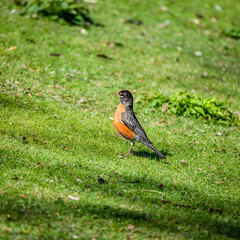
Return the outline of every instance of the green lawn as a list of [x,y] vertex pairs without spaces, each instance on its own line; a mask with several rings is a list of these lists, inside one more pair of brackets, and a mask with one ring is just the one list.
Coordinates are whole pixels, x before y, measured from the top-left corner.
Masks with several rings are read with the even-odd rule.
[[[153,108],[140,99],[144,96],[152,96],[157,93],[171,94],[180,91],[195,92],[204,98],[215,97],[226,102],[226,106],[237,114],[240,104],[240,41],[224,36],[222,32],[226,28],[239,29],[240,15],[240,3],[231,0],[177,1],[136,0],[128,1],[107,0],[88,5],[95,20],[106,25],[102,27],[91,27],[84,32],[81,28],[44,19],[36,19],[19,15],[11,1],[1,0],[0,5],[0,239],[191,239],[236,239],[240,237],[239,141],[240,131],[239,127],[227,127],[202,120],[176,116]],[[117,136],[111,120],[119,101],[112,93],[123,89],[131,90],[136,101],[134,106],[137,115],[152,142],[167,158],[165,162],[159,159],[155,153],[141,144],[136,144],[129,158],[120,158],[119,154],[126,153],[131,145]],[[127,19],[139,19],[144,23],[139,26],[127,23]],[[104,184],[98,184],[98,175],[105,180]],[[100,58],[97,54],[103,54],[113,59]],[[51,56],[52,52],[62,56]],[[162,201],[162,192],[164,199],[172,203]],[[121,46],[111,42],[120,42]]]

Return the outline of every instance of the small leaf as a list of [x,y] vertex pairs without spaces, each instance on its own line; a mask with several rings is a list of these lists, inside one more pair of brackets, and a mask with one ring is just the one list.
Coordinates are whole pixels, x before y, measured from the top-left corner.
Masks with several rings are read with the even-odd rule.
[[126,20],[126,23],[134,24],[139,26],[143,24],[143,21],[136,19],[130,19]]
[[50,53],[49,55],[51,56],[60,57],[62,55],[59,53]]
[[168,107],[168,104],[166,102],[162,104],[162,112],[163,112],[167,111]]
[[132,225],[128,225],[128,228],[126,228],[130,231],[132,231],[136,228]]
[[12,46],[7,50],[12,51],[16,49],[16,46]]
[[26,198],[24,194],[20,194],[21,197],[25,199]]
[[202,107],[194,107],[195,110],[205,117],[206,117],[206,115]]
[[79,200],[79,198],[71,195],[69,195],[68,198],[72,200],[77,201]]
[[11,233],[13,232],[12,228],[8,227],[5,227],[4,230]]
[[36,42],[32,39],[27,39],[25,40],[29,43],[31,43],[35,44]]
[[193,53],[197,56],[202,56],[202,52],[200,51],[195,51],[195,53]]
[[112,60],[112,57],[110,57],[104,54],[97,54],[98,57],[103,58],[110,60]]

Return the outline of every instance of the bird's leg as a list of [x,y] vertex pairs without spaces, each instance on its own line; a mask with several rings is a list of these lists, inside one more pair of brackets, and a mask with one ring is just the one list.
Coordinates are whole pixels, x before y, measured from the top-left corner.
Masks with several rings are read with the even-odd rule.
[[126,157],[129,156],[134,145],[134,142],[131,142],[131,146],[128,153],[127,152]]

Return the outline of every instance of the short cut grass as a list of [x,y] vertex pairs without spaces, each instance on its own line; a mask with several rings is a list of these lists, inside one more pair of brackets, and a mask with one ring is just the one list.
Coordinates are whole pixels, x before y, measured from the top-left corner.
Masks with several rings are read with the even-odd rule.
[[[95,20],[106,27],[92,27],[86,30],[41,18],[37,19],[19,15],[11,1],[1,0],[0,5],[0,195],[0,239],[236,239],[240,237],[239,220],[239,135],[239,127],[226,127],[197,119],[176,116],[155,110],[145,102],[138,102],[142,95],[180,91],[196,92],[203,97],[215,97],[226,102],[228,107],[235,112],[239,111],[240,99],[239,77],[240,73],[239,54],[239,41],[221,34],[225,28],[238,28],[240,5],[234,0],[174,1],[137,0],[129,1],[100,1],[88,5]],[[111,92],[129,89],[133,94],[136,114],[152,142],[167,158],[165,162],[158,158],[154,152],[140,144],[134,146],[133,154],[126,158],[119,158],[119,154],[126,153],[131,145],[117,136],[111,120],[119,100]],[[142,25],[127,23],[128,19],[142,20]],[[99,185],[98,175],[106,181]],[[173,203],[166,203],[162,201],[162,192],[165,200]],[[192,207],[180,206],[175,204],[187,205]]]

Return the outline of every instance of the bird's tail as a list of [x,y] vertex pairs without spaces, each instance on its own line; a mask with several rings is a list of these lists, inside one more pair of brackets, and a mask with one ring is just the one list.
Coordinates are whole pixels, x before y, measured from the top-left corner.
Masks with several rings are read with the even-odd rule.
[[163,159],[166,159],[166,157],[159,151],[151,144],[147,144],[148,148],[149,147]]

